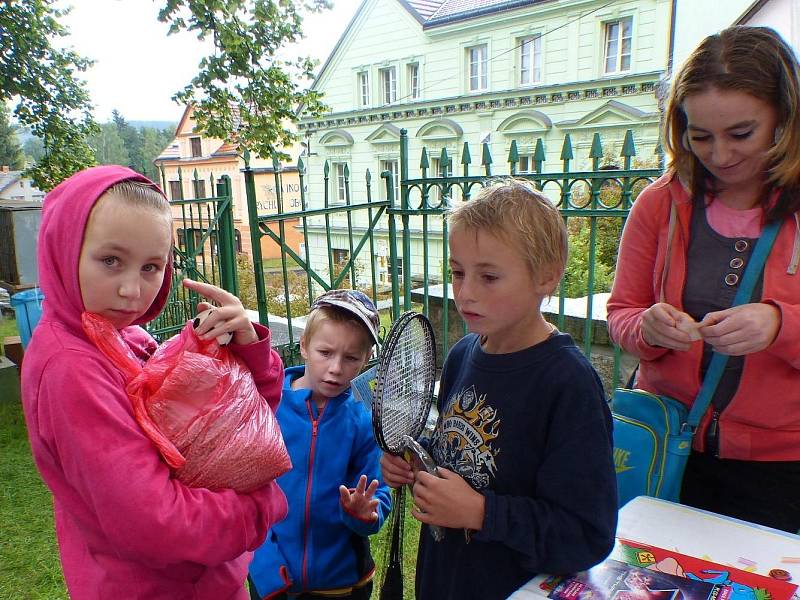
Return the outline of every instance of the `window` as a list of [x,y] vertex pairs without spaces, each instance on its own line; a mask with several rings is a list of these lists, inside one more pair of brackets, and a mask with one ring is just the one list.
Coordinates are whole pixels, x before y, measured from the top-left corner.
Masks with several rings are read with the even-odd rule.
[[190,137],[191,149],[191,157],[198,157],[202,156],[202,152],[201,137]]
[[[384,171],[389,171],[392,175],[392,180],[394,191],[394,195],[395,199],[399,198],[400,189],[399,188],[399,169],[397,160],[382,160],[380,163],[380,172],[382,176]],[[388,193],[384,181],[382,179],[381,184],[384,196]],[[387,196],[383,199],[389,199]]]
[[488,89],[488,49],[486,44],[467,48],[468,70],[469,75],[468,84],[469,91],[480,91]]
[[242,241],[242,236],[240,230],[236,229],[234,230],[235,234],[236,253],[241,253],[243,252]]
[[408,94],[410,100],[415,100],[420,98],[419,79],[419,63],[411,63],[407,66]]
[[[403,259],[400,257],[396,257],[394,263],[397,267],[397,275],[400,279],[403,275]],[[391,281],[391,265],[389,268],[389,277]]]
[[542,59],[541,54],[541,36],[537,36],[529,37],[522,39],[520,45],[520,85],[528,85],[541,82],[541,63]]
[[337,163],[333,163],[332,194],[331,203],[345,204],[346,200],[346,180],[345,171],[346,163],[342,162]]
[[[347,265],[350,258],[349,251],[342,249],[332,249],[332,255],[334,267],[334,276],[338,277]],[[342,282],[343,287],[348,288],[352,287],[351,277],[352,271],[349,268]]]
[[632,18],[627,18],[616,21],[605,23],[605,41],[604,70],[605,74],[622,72],[631,70]]
[[206,198],[205,185],[205,180],[192,180],[194,194],[194,198],[197,199]]
[[[206,229],[191,228],[187,229],[177,228],[178,243],[178,247],[184,251],[195,252],[199,250],[203,237],[206,233]],[[210,251],[214,253],[218,252],[217,241],[217,236],[216,232],[212,232],[206,242],[210,244]],[[192,244],[191,248],[187,248],[187,242]],[[187,240],[187,231],[190,235]]]
[[535,163],[532,156],[528,155],[519,155],[519,161],[517,165],[517,173],[531,173],[535,172]]
[[395,67],[384,68],[379,70],[380,76],[383,104],[389,104],[396,102],[396,72]]
[[182,189],[180,181],[169,181],[169,195],[172,200],[182,200]]
[[362,71],[357,74],[357,78],[359,99],[360,106],[364,107],[369,106],[370,102],[369,75],[368,71]]

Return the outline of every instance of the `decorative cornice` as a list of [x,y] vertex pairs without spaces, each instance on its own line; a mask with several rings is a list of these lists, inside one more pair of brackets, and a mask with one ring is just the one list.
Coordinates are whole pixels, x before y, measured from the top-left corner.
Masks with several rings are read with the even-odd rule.
[[429,119],[442,116],[498,110],[521,107],[539,107],[572,103],[590,99],[615,98],[654,93],[663,72],[657,71],[615,79],[596,80],[525,89],[519,88],[505,92],[478,96],[461,96],[394,106],[331,113],[320,119],[300,120],[298,131],[314,132],[381,122],[416,119]]

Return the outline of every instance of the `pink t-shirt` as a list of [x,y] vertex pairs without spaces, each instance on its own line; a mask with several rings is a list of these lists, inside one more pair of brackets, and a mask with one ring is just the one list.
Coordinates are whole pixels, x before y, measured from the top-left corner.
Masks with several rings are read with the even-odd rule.
[[759,206],[755,208],[740,210],[733,209],[718,200],[713,200],[706,208],[706,219],[714,231],[723,236],[731,238],[757,238],[761,235],[763,209]]

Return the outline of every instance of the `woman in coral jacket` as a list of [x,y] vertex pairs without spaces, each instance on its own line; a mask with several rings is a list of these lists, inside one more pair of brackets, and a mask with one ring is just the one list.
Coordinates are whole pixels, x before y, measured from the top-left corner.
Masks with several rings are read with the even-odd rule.
[[[797,212],[800,207],[800,69],[792,49],[771,28],[733,27],[703,40],[674,77],[664,117],[664,141],[670,160],[668,172],[642,192],[632,209],[622,237],[614,286],[608,305],[608,324],[612,339],[641,360],[635,387],[691,404],[698,392],[713,350],[730,356],[725,372],[694,439],[681,494],[682,503],[793,532],[800,530],[800,226]],[[730,308],[754,244],[766,222],[781,221],[779,234],[749,303]]]

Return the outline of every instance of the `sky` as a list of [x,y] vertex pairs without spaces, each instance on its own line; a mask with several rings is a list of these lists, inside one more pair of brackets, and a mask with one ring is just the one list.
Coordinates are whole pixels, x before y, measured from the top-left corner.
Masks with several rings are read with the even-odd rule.
[[[64,0],[60,5],[73,7],[71,12],[62,22],[70,29],[70,37],[63,42],[84,57],[95,60],[94,66],[82,76],[88,84],[96,121],[105,122],[110,121],[112,109],[117,109],[127,121],[157,120],[178,122],[184,108],[170,99],[196,74],[198,64],[207,49],[193,34],[183,33],[167,36],[168,26],[157,20],[158,10],[165,4],[164,0]],[[322,65],[360,5],[362,0],[334,0],[334,8],[321,14],[308,15],[304,21],[305,38],[294,53],[298,56],[308,55],[318,59]]]

